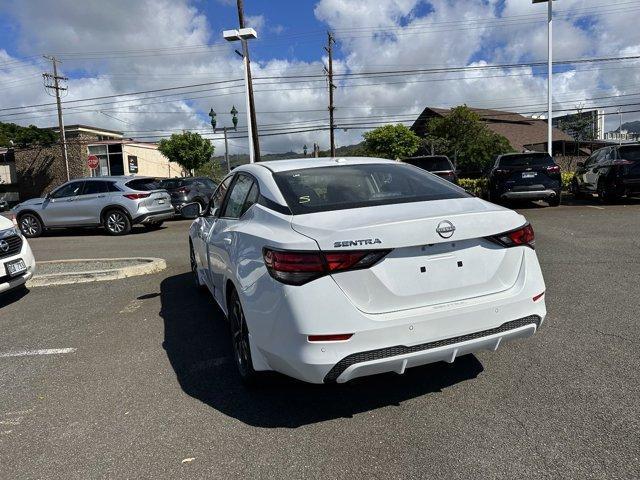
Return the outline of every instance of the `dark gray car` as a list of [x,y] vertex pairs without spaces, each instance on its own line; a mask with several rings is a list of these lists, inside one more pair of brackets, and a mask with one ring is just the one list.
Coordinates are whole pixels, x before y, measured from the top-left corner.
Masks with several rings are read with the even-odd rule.
[[183,206],[189,203],[199,203],[202,212],[207,206],[211,197],[218,185],[208,177],[186,177],[184,178],[177,178],[165,179],[160,182],[160,187],[168,191],[171,197],[171,203],[179,214]]

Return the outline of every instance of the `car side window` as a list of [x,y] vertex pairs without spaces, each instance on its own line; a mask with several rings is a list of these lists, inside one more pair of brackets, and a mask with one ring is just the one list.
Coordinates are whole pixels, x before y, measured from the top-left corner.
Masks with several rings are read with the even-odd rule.
[[83,188],[82,195],[89,195],[93,194],[106,193],[108,189],[106,182],[100,181],[86,181]]
[[105,182],[107,185],[107,190],[110,192],[117,192],[121,191],[114,182]]
[[79,195],[82,190],[84,182],[72,182],[68,184],[61,187],[57,190],[52,193],[51,198],[57,199],[61,198],[65,198]]
[[220,185],[213,195],[210,204],[210,211],[217,208],[221,208],[225,198],[226,194],[231,183],[234,175],[230,175],[222,181]]
[[243,207],[250,191],[253,185],[253,180],[249,176],[240,174],[234,183],[223,211],[222,217],[227,218],[239,218],[243,212]]
[[244,215],[247,210],[258,201],[259,195],[259,189],[257,184],[258,183],[254,181],[252,186],[247,196],[243,206],[241,212],[240,216]]

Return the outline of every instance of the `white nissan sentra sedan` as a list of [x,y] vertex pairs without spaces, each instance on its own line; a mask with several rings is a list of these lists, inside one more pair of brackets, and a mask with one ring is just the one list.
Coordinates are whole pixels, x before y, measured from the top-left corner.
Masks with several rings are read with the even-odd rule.
[[[540,326],[546,314],[545,286],[534,248],[534,231],[521,214],[474,197],[455,185],[416,167],[393,161],[368,158],[318,158],[264,162],[239,167],[224,179],[208,207],[191,225],[189,245],[194,279],[199,288],[208,289],[229,319],[235,358],[242,379],[251,383],[261,371],[275,371],[312,383],[346,382],[354,378],[385,372],[403,373],[407,368],[439,361],[453,362],[458,356],[481,350],[495,350],[507,340],[532,336]],[[194,218],[199,208],[191,204],[183,213]]]

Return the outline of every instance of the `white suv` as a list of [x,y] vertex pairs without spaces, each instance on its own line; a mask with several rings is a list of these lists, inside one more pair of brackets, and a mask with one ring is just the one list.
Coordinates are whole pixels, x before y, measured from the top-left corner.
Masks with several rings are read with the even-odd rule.
[[32,277],[35,271],[35,260],[29,245],[13,222],[0,214],[0,293],[16,288],[21,287]]

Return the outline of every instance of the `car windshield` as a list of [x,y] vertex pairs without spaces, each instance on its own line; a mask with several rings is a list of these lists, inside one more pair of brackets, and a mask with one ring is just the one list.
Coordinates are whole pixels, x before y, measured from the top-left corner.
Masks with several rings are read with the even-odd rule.
[[142,178],[138,179],[135,179],[128,182],[124,185],[134,190],[145,191],[149,191],[158,189],[163,188],[157,180],[153,178]]
[[621,147],[619,150],[619,154],[620,158],[631,161],[640,161],[640,145],[636,145],[632,146]]
[[506,167],[537,166],[552,165],[554,160],[546,153],[532,153],[530,154],[507,155],[500,158],[499,162],[499,166]]
[[449,161],[447,157],[442,156],[438,157],[433,157],[415,158],[405,159],[404,162],[410,164],[428,171],[437,171],[452,170],[452,166]]
[[190,183],[188,180],[182,179],[165,179],[160,182],[160,188],[163,188],[169,190],[176,189],[187,185]]
[[470,197],[465,191],[443,180],[414,167],[398,163],[390,164],[365,164],[344,166],[316,167],[275,173],[274,178],[293,214],[301,214],[382,205]]

